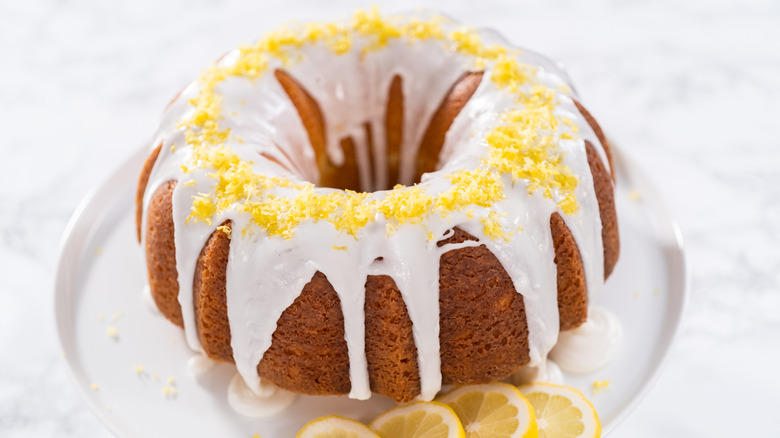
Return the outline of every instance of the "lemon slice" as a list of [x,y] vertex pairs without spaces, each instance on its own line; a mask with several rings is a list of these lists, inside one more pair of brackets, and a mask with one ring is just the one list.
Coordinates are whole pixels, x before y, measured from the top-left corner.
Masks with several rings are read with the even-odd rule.
[[437,400],[453,408],[463,424],[468,438],[534,438],[539,436],[533,407],[515,386],[502,383],[464,386],[455,389],[442,396]]
[[582,393],[573,388],[564,386],[541,383],[522,386],[518,388],[533,406],[535,410],[539,431],[539,436],[545,438],[588,438],[601,436],[601,426],[595,409]]
[[436,402],[416,402],[394,408],[384,413],[378,417],[370,424],[370,428],[384,438],[465,438],[465,433],[456,413],[447,405]]
[[378,438],[377,434],[371,431],[368,427],[361,423],[354,420],[338,416],[333,415],[318,418],[306,423],[296,436],[296,438]]

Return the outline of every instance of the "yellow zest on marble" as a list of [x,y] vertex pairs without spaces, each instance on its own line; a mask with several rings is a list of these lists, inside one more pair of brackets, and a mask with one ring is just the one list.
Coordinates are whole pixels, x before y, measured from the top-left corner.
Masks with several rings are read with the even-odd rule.
[[92,383],[90,386],[92,390],[93,390],[97,391],[99,388],[97,384],[96,383]]
[[[447,20],[442,17],[408,20],[396,16],[384,17],[375,9],[356,12],[351,24],[317,23],[290,26],[271,32],[254,44],[240,47],[236,61],[228,66],[213,65],[199,76],[199,94],[188,102],[195,108],[190,117],[179,121],[179,127],[186,129],[186,142],[193,150],[190,161],[181,166],[185,174],[200,169],[212,169],[211,177],[216,180],[215,194],[199,193],[193,196],[192,211],[187,221],[201,221],[210,225],[213,217],[231,208],[250,214],[254,223],[271,235],[292,238],[297,225],[307,220],[327,220],[339,230],[356,237],[360,229],[381,214],[388,220],[387,230],[389,235],[401,224],[420,224],[428,214],[448,215],[469,206],[490,207],[504,198],[504,182],[501,175],[509,175],[513,184],[523,181],[527,182],[529,196],[538,190],[547,198],[553,198],[563,213],[574,214],[579,208],[574,193],[579,180],[563,162],[563,154],[557,146],[559,141],[574,138],[576,128],[571,121],[554,115],[557,103],[555,91],[536,82],[536,67],[519,63],[510,53],[518,52],[496,44],[485,44],[475,29],[464,26],[446,34],[441,25]],[[517,108],[502,113],[501,123],[485,135],[489,156],[479,168],[448,174],[452,187],[433,197],[418,187],[397,186],[382,199],[369,199],[367,193],[352,192],[318,193],[312,183],[296,183],[280,177],[268,177],[254,173],[249,163],[240,159],[225,143],[232,138],[229,129],[220,128],[222,98],[215,88],[228,77],[260,78],[266,71],[272,58],[288,66],[299,59],[296,50],[306,45],[322,45],[336,54],[342,54],[353,48],[355,35],[362,37],[368,42],[362,47],[363,53],[381,49],[394,40],[403,39],[410,44],[427,40],[439,41],[447,48],[472,57],[480,68],[492,62],[491,82],[517,96]],[[493,211],[482,219],[488,237],[509,239],[513,232],[505,232]],[[290,187],[300,191],[295,197],[282,196],[272,193],[274,188]],[[568,131],[559,129],[561,125],[569,127]]]
[[106,328],[106,335],[110,338],[115,339],[118,337],[118,333],[119,333],[117,328],[113,326],[110,326]]
[[132,366],[135,373],[139,375],[143,373],[144,371],[144,365],[141,364],[141,365]]

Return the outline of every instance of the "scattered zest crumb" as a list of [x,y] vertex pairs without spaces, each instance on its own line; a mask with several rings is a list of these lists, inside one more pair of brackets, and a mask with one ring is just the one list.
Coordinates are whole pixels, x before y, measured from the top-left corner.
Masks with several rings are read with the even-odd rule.
[[133,368],[136,374],[140,375],[141,374],[144,372],[144,365],[140,364],[142,365],[137,365],[133,366]]
[[638,191],[634,190],[632,190],[629,194],[629,199],[632,201],[638,201],[642,199],[641,195]]
[[608,380],[595,380],[592,385],[592,391],[593,395],[595,395],[601,392],[608,390],[610,386],[610,380],[606,379]]
[[96,391],[99,389],[97,384],[95,383],[93,383],[90,385],[91,389],[92,389]]
[[339,246],[333,245],[333,249],[335,250],[344,251],[348,250],[346,246]]
[[640,297],[640,293],[638,292],[634,292],[634,296],[635,298],[639,298]]
[[175,385],[175,379],[172,377],[168,377],[167,380],[167,382],[171,385]]
[[252,438],[261,438],[260,435],[261,434],[254,434]]
[[178,393],[177,389],[174,387],[168,386],[166,386],[162,388],[162,392],[165,396],[170,397],[175,397]]
[[152,376],[154,380],[159,380],[159,378],[158,374],[153,374]]
[[116,313],[114,313],[111,317],[111,321],[115,321],[117,320],[124,315],[124,311],[120,311]]
[[118,330],[117,328],[113,326],[110,326],[106,328],[106,333],[110,338],[115,339],[118,337]]
[[105,320],[105,315],[102,313],[101,312],[98,316],[99,321],[101,321],[101,322]]
[[228,239],[231,239],[232,237],[232,228],[229,227],[224,225],[221,225],[217,227],[217,231],[218,230],[224,233]]
[[103,251],[103,248],[101,247],[97,247],[95,251],[96,256],[97,255],[101,255]]
[[659,289],[655,289],[653,292],[653,295],[658,296],[656,295],[660,295],[660,291]]

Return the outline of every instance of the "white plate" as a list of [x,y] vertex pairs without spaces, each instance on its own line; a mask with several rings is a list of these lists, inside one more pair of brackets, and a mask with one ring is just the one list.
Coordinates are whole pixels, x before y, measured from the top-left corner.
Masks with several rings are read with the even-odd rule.
[[[55,307],[60,342],[76,385],[95,413],[116,435],[123,437],[204,437],[225,436],[248,437],[258,434],[265,438],[292,437],[306,421],[322,415],[337,414],[367,421],[394,404],[390,399],[375,396],[369,401],[356,401],[341,397],[300,397],[288,410],[272,418],[250,419],[234,412],[227,404],[227,386],[235,368],[221,364],[197,380],[185,370],[191,354],[181,330],[150,310],[141,295],[146,279],[141,253],[135,238],[134,210],[135,184],[147,151],[139,151],[81,203],[65,232],[55,288]],[[616,194],[622,246],[620,260],[598,303],[618,314],[626,334],[617,358],[604,370],[585,376],[565,375],[565,383],[583,391],[595,404],[606,433],[611,430],[634,408],[650,387],[667,355],[679,326],[687,294],[687,280],[680,231],[648,178],[618,150],[614,152],[619,184]],[[610,380],[609,390],[593,395],[591,386],[595,380]],[[162,391],[165,386],[176,387],[176,396],[165,395]],[[110,326],[118,330],[115,340],[106,334]],[[145,370],[139,375],[133,368],[141,364]]]

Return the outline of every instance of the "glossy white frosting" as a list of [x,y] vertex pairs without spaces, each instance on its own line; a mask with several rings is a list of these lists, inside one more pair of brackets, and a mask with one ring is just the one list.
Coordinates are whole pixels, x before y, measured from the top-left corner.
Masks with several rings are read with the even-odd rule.
[[560,334],[557,344],[550,353],[550,357],[564,370],[568,372],[582,374],[595,372],[607,365],[615,355],[621,343],[623,333],[621,324],[613,313],[600,306],[590,306],[588,310],[588,318],[583,324],[574,329],[565,331]]
[[542,364],[535,366],[526,366],[512,376],[512,383],[519,386],[520,385],[540,382],[558,384],[563,384],[564,380],[562,370],[555,362],[548,358]]
[[197,353],[190,357],[187,363],[187,372],[192,376],[197,378],[205,374],[213,368],[216,363],[212,360],[202,354]]
[[239,374],[235,374],[229,384],[227,391],[228,404],[237,412],[245,416],[258,418],[271,416],[284,410],[296,400],[298,394],[283,390],[273,385],[265,384],[260,384],[258,390],[250,390],[247,386],[243,379]]
[[[146,206],[158,187],[171,179],[178,182],[172,196],[179,295],[187,341],[194,351],[202,351],[196,330],[192,289],[196,261],[205,242],[218,225],[228,219],[233,221],[226,285],[232,352],[239,373],[253,393],[263,392],[256,368],[270,345],[279,318],[317,271],[324,273],[341,299],[350,366],[351,398],[364,399],[370,397],[364,338],[364,286],[368,275],[389,275],[398,286],[411,319],[421,381],[421,399],[431,400],[441,388],[438,290],[440,254],[462,246],[485,245],[498,258],[524,299],[529,332],[530,366],[542,365],[558,339],[557,282],[549,218],[557,209],[555,199],[546,198],[538,191],[529,196],[527,185],[504,176],[505,199],[488,208],[473,206],[473,216],[459,210],[446,217],[431,215],[421,224],[402,224],[388,237],[386,219],[380,215],[358,231],[356,238],[339,231],[329,222],[308,220],[298,225],[292,238],[272,236],[251,226],[251,217],[230,209],[213,218],[211,224],[187,221],[195,194],[215,192],[208,168],[186,173],[180,167],[192,155],[178,122],[194,113],[189,101],[198,94],[199,83],[191,83],[167,109],[151,145],[163,144],[143,199]],[[291,66],[272,59],[269,71],[282,67],[309,91],[322,109],[327,136],[327,154],[334,164],[344,161],[340,140],[349,135],[354,139],[363,190],[370,191],[388,184],[384,154],[384,120],[389,86],[396,73],[403,78],[404,120],[400,183],[412,184],[414,162],[426,125],[451,85],[465,72],[473,70],[473,57],[444,49],[437,41],[393,41],[380,50],[361,54],[357,48],[339,56],[321,46],[301,46],[299,59]],[[272,73],[255,80],[231,76],[217,86],[225,118],[219,122],[232,133],[226,144],[259,174],[316,182],[319,177],[314,153],[298,112]],[[567,78],[558,66],[540,55],[525,50],[515,56],[520,62],[537,66],[537,82],[558,91],[557,115],[571,119],[579,128],[578,138],[558,144],[565,151],[564,162],[580,180],[575,192],[580,209],[573,214],[562,216],[577,242],[583,262],[589,296],[594,297],[603,287],[603,257],[599,211],[583,141],[594,143],[608,166],[601,144],[566,92]],[[498,115],[515,103],[513,96],[484,78],[475,93],[453,122],[440,155],[439,170],[424,175],[419,187],[432,196],[451,187],[444,175],[453,171],[476,168],[488,154],[483,135],[500,122]],[[518,230],[510,241],[488,237],[480,220],[491,211],[498,212],[504,229]],[[436,243],[457,226],[480,240],[438,247]],[[372,124],[375,167],[370,173],[364,125]],[[481,32],[484,42],[506,43],[492,31]],[[220,60],[221,67],[236,62],[237,50]],[[368,198],[382,199],[388,191],[375,191]],[[283,196],[293,189],[279,187],[270,189]],[[317,187],[315,191],[323,194],[336,189]],[[259,154],[278,159],[282,166]]]
[[141,298],[149,310],[153,313],[159,315],[160,312],[157,306],[151,293],[150,285],[146,284],[142,289]]

